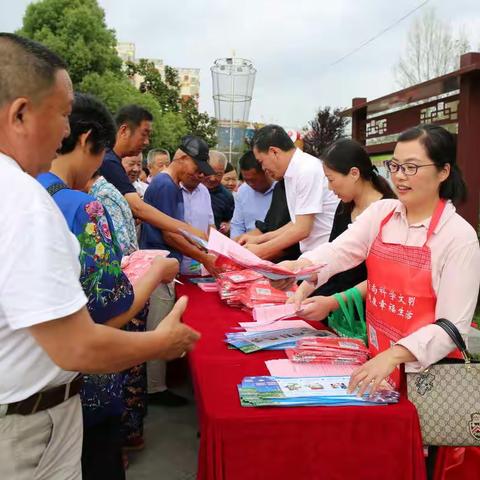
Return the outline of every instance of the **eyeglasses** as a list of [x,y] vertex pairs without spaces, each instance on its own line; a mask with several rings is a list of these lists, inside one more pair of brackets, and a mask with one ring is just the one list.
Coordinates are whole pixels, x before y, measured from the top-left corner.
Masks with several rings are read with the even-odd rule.
[[416,174],[419,168],[430,166],[437,166],[434,163],[422,165],[417,165],[413,163],[409,163],[399,164],[392,160],[388,160],[384,162],[385,168],[391,173],[397,173],[400,169],[403,174],[408,176],[412,176]]

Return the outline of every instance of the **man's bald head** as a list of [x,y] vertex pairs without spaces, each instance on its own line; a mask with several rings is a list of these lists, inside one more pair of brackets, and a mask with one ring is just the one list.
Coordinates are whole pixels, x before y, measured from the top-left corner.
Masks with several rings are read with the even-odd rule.
[[36,103],[54,86],[57,71],[67,69],[66,64],[63,60],[47,48],[37,42],[9,33],[0,33],[0,108],[20,97],[25,97]]

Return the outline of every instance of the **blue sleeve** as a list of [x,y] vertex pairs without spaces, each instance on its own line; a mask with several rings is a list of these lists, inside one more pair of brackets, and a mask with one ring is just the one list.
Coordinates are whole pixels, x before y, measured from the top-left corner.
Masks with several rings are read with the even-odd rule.
[[235,203],[234,211],[230,226],[230,237],[233,239],[246,232],[246,228],[241,196],[239,193],[237,196]]
[[130,193],[137,193],[134,187],[130,181],[122,165],[117,162],[108,160],[104,160],[100,169],[100,172],[108,182],[114,185],[120,192],[123,195]]
[[183,196],[180,200],[179,189],[170,179],[157,179],[154,184],[150,185],[145,194],[144,201],[171,217],[179,220],[183,220]]
[[111,218],[100,202],[93,200],[89,202],[83,202],[78,208],[72,224],[72,231],[76,236],[80,244],[80,257],[81,271],[80,282],[88,299],[87,308],[94,321],[98,323],[104,323],[128,310],[132,305],[134,297],[133,287],[121,269],[121,251],[116,241]]

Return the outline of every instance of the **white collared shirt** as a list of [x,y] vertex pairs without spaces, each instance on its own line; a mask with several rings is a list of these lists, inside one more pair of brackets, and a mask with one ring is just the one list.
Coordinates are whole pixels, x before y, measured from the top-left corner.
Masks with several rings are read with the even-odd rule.
[[[215,225],[213,212],[211,202],[210,194],[206,186],[200,183],[194,190],[190,191],[181,183],[180,184],[184,202],[184,221],[188,224],[207,234],[210,226]],[[184,255],[181,264],[181,273],[186,275],[199,274],[201,270],[201,264],[197,261]]]
[[328,189],[328,182],[323,170],[322,161],[298,149],[297,148],[284,175],[286,196],[289,213],[293,223],[297,215],[315,214],[312,229],[309,236],[300,242],[300,248],[301,252],[309,251],[322,244],[328,242],[336,209],[339,202],[338,197]]
[[0,188],[2,192],[2,218],[4,225],[0,233],[0,404],[6,404],[22,400],[44,389],[69,382],[75,377],[77,373],[64,371],[54,363],[29,332],[28,327],[70,315],[78,311],[88,302],[79,281],[80,267],[78,257],[80,249],[77,239],[70,231],[60,210],[45,189],[33,178],[23,171],[13,159],[0,153]]
[[140,197],[143,199],[144,196],[146,191],[149,186],[149,184],[137,179],[136,181],[132,183],[132,184]]

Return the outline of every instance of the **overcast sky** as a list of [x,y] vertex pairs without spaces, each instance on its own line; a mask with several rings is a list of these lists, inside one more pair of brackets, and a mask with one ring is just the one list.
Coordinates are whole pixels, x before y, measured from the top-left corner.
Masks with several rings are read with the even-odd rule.
[[[345,107],[351,105],[351,97],[362,96],[372,99],[396,90],[392,68],[404,48],[407,31],[413,20],[429,7],[435,7],[441,18],[451,21],[456,28],[466,29],[474,49],[478,51],[480,42],[480,0],[430,0],[428,4],[379,38],[337,65],[330,67],[332,63],[384,29],[421,4],[422,0],[258,0],[98,0],[105,11],[108,26],[116,30],[118,40],[135,42],[137,57],[162,58],[165,63],[177,67],[201,68],[201,84],[200,107],[213,115],[212,88],[210,68],[216,58],[231,56],[234,49],[237,56],[252,60],[257,68],[257,74],[249,120],[279,123],[287,127],[301,127],[309,121],[318,107],[326,105]],[[0,0],[0,31],[12,31],[21,26],[23,14],[28,0]]]

